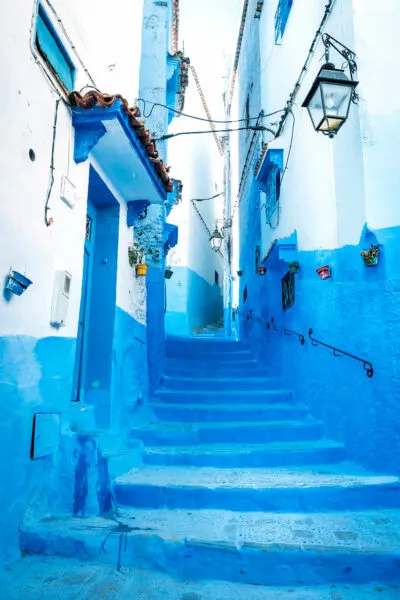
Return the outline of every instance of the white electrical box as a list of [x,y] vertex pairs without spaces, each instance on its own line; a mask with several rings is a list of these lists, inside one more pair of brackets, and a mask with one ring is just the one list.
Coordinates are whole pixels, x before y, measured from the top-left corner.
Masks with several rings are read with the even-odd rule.
[[55,275],[52,306],[51,313],[51,324],[57,327],[61,327],[66,325],[67,314],[69,302],[72,277],[67,271],[57,271]]
[[61,180],[61,190],[60,195],[62,200],[71,208],[75,207],[76,201],[76,189],[72,182],[68,178],[68,177],[64,175]]

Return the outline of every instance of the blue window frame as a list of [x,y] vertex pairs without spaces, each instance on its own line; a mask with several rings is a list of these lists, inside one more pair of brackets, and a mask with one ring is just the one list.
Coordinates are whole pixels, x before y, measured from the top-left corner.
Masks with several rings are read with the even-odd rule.
[[283,36],[287,23],[292,6],[294,0],[279,0],[277,9],[275,15],[275,44],[279,43]]
[[271,224],[271,219],[279,205],[281,180],[283,169],[283,150],[278,149],[268,151],[257,178],[260,188],[266,195],[264,207],[265,209],[265,216],[267,224]]
[[36,34],[35,43],[38,50],[62,86],[68,91],[73,90],[75,78],[75,67],[43,7],[39,3],[36,26]]

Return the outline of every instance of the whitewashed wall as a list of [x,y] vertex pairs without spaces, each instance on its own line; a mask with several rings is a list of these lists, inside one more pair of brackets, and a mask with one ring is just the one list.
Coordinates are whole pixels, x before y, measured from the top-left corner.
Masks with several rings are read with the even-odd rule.
[[[34,283],[21,298],[13,297],[9,303],[0,295],[0,334],[5,335],[23,334],[38,337],[49,335],[75,337],[79,310],[89,162],[77,166],[73,160],[74,139],[69,112],[62,102],[59,107],[54,160],[54,183],[50,200],[48,216],[54,220],[50,228],[44,224],[44,208],[50,173],[50,162],[54,115],[57,96],[42,71],[43,63],[32,47],[32,32],[36,3],[26,0],[17,0],[2,9],[6,13],[1,20],[0,51],[1,88],[3,93],[3,105],[0,117],[3,143],[0,149],[2,203],[0,207],[0,270],[4,278],[10,266],[25,273]],[[101,91],[126,94],[133,104],[138,88],[141,32],[142,1],[117,0],[110,11],[110,3],[102,2],[67,3],[57,0],[53,5],[83,62]],[[68,270],[73,277],[67,326],[56,331],[49,323],[54,273],[57,269]],[[43,1],[43,6],[52,20],[77,68],[76,89],[91,83],[62,30],[57,25],[51,8]],[[72,210],[60,200],[60,184],[63,175],[68,175],[76,187],[78,201]],[[35,151],[36,160],[32,163],[28,154],[30,147]],[[120,290],[117,301],[122,303]]]

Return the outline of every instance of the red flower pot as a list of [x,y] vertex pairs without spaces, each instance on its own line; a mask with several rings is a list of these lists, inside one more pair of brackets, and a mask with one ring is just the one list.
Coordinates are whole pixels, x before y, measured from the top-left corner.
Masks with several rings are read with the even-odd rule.
[[325,265],[317,269],[316,271],[321,279],[323,280],[331,277],[331,271],[329,266]]
[[262,266],[259,266],[257,270],[258,270],[258,274],[263,276],[264,275],[265,275],[267,271],[266,267]]

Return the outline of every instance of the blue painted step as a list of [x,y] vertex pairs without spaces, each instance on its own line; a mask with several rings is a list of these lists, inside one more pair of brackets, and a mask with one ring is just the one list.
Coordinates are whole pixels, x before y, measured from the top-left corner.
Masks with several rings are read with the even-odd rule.
[[169,389],[177,391],[183,390],[210,391],[220,390],[224,391],[235,390],[245,390],[258,391],[279,390],[279,385],[276,378],[258,377],[248,376],[246,379],[233,376],[228,378],[218,377],[203,378],[173,377],[164,376],[160,389]]
[[199,355],[194,351],[189,350],[171,353],[167,349],[167,354],[166,354],[168,361],[171,359],[186,361],[193,364],[193,363],[208,364],[210,366],[222,364],[243,363],[245,364],[254,360],[254,358],[249,351],[244,350],[228,353],[222,353],[218,351],[213,351],[203,350]]
[[[381,580],[396,585],[399,581],[400,552],[398,543],[400,518],[400,511],[382,511],[309,514],[306,521],[303,514],[247,513],[213,510],[184,511],[180,510],[121,510],[113,520],[96,517],[80,519],[59,515],[49,515],[38,521],[25,522],[21,528],[21,546],[23,551],[33,553],[55,554],[112,566],[115,575],[122,576],[114,570],[118,563],[124,569],[130,566],[155,570],[153,581],[157,581],[159,571],[183,578],[201,581],[206,590],[206,580],[217,579],[241,584],[295,586],[324,585],[330,581],[330,600],[341,600],[345,597],[336,593],[335,584],[341,583],[347,585]],[[266,596],[272,600],[297,598],[308,599],[306,588],[299,596],[291,595],[296,591],[290,587],[286,595]],[[198,597],[207,600],[216,600],[227,596],[202,595]],[[101,598],[108,588],[103,587],[93,598]],[[310,600],[322,600],[322,589]],[[143,599],[154,599],[149,589]],[[40,579],[41,568],[31,583]],[[167,595],[165,600],[175,600],[175,596]],[[377,586],[377,599],[383,597]],[[350,600],[361,600],[357,595]],[[241,596],[247,600],[253,596]],[[228,599],[241,597],[234,595]]]
[[[191,360],[190,358],[186,357],[181,359],[177,359],[167,358],[165,365],[165,369],[167,370],[171,368],[180,370],[180,375],[184,375],[193,369],[202,372],[201,376],[207,377],[207,373],[211,370],[211,376],[217,376],[227,370],[232,374],[232,370],[243,372],[248,372],[249,376],[253,370],[255,372],[260,369],[259,363],[253,359],[237,361],[232,361],[225,358],[215,358],[211,361],[205,357],[203,360],[195,359]],[[269,373],[264,370],[263,374],[264,376],[269,375]]]
[[301,466],[336,463],[345,460],[345,450],[343,445],[325,439],[312,442],[278,442],[267,444],[213,444],[193,446],[165,446],[145,447],[142,458],[144,464],[175,466],[191,466],[229,468],[244,468]]
[[195,422],[236,422],[255,421],[258,419],[264,421],[305,419],[308,415],[308,409],[304,406],[293,404],[232,404],[181,404],[164,403],[158,404],[152,403],[152,409],[156,417],[164,421]]
[[321,422],[310,419],[305,420],[281,421],[232,422],[198,423],[185,424],[181,423],[157,423],[138,429],[131,430],[129,436],[134,439],[139,439],[148,445],[186,445],[208,443],[264,443],[278,441],[308,441],[320,439],[323,435],[324,429]]
[[280,388],[282,381],[268,375],[267,369],[259,366],[256,362],[251,361],[245,368],[237,364],[233,368],[228,365],[222,365],[217,369],[211,366],[210,363],[205,364],[202,369],[196,361],[189,366],[183,369],[181,365],[176,366],[176,363],[171,364],[171,358],[166,364],[164,374],[166,378],[190,379],[203,378],[209,379],[220,378],[227,379],[233,377],[236,379],[241,379],[251,377],[266,377],[271,381],[275,381]]
[[114,489],[115,498],[121,505],[144,508],[195,509],[222,509],[240,511],[315,512],[330,510],[353,510],[370,509],[380,507],[391,508],[400,506],[400,489],[399,478],[352,472],[343,472],[342,466],[326,466],[312,470],[298,469],[224,469],[193,467],[161,467],[143,465],[116,479]]
[[282,403],[293,403],[293,393],[289,390],[228,390],[213,390],[209,391],[192,389],[178,390],[160,389],[153,394],[153,400],[156,402],[165,402],[175,404],[181,403],[184,404],[225,404],[232,405],[248,403],[255,404]]

